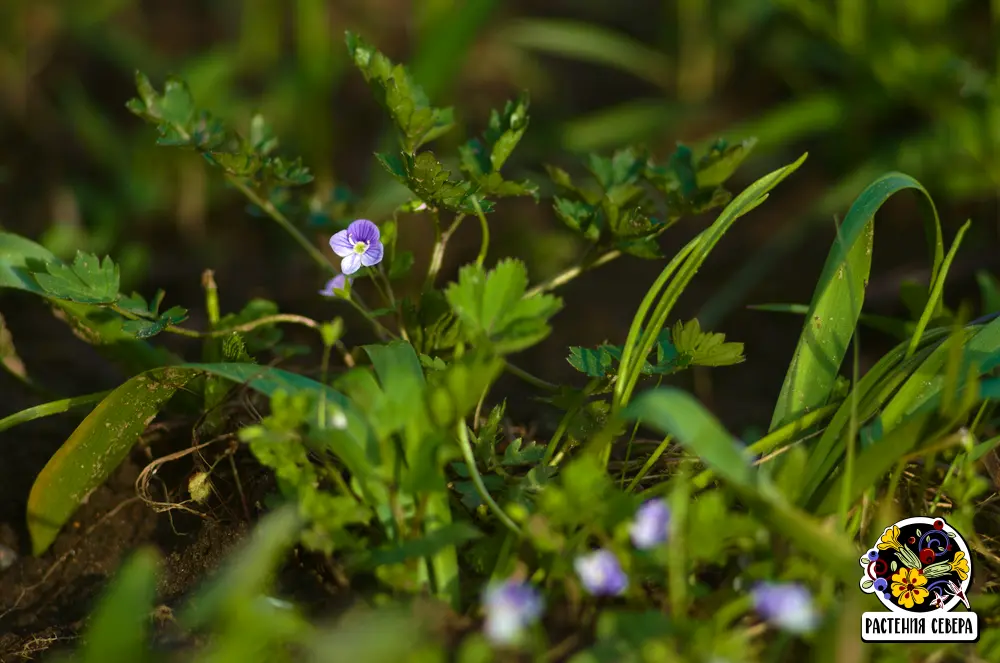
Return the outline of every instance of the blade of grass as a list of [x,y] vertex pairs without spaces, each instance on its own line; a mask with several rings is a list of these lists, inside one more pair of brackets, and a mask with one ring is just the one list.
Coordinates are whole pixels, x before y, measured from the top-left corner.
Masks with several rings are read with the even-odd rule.
[[772,418],[770,429],[774,430],[812,409],[823,406],[828,400],[860,315],[870,268],[875,214],[892,195],[906,189],[914,189],[923,194],[932,211],[931,217],[924,225],[932,256],[932,282],[936,279],[943,259],[943,251],[940,222],[933,201],[922,185],[910,176],[900,173],[889,173],[869,185],[855,201],[844,220],[817,284],[804,327],[791,361]]

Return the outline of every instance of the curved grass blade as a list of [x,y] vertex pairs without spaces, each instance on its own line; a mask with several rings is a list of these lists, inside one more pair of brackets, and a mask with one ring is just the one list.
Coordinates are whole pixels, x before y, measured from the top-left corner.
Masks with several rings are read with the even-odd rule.
[[870,269],[875,214],[892,195],[906,189],[914,189],[923,194],[932,212],[924,225],[932,256],[931,283],[936,281],[943,259],[943,247],[940,221],[932,199],[922,185],[910,176],[900,173],[889,173],[870,184],[854,202],[838,232],[815,290],[805,324],[788,369],[772,418],[771,431],[799,417],[802,413],[826,405],[859,319]]
[[680,390],[672,388],[660,388],[639,394],[621,415],[627,419],[640,421],[666,435],[671,435],[689,451],[703,460],[715,474],[727,482],[742,499],[757,511],[759,517],[802,549],[814,555],[834,577],[850,583],[856,575],[856,554],[850,543],[789,503],[780,492],[753,468],[750,458],[738,442],[695,398]]
[[972,222],[967,220],[958,231],[952,245],[944,259],[940,269],[930,285],[930,291],[927,303],[915,327],[907,354],[909,356],[914,353],[929,322],[933,316],[942,309],[943,288],[948,272],[964,236]]
[[[727,205],[713,224],[701,233],[684,248],[690,253],[679,267],[680,253],[671,261],[644,299],[632,322],[621,361],[619,379],[616,384],[614,404],[616,409],[627,404],[639,376],[642,364],[653,348],[657,336],[663,328],[672,308],[715,246],[736,220],[747,214],[765,201],[770,191],[801,166],[809,154],[803,154],[799,159],[762,177],[749,186]],[[664,288],[641,337],[639,333],[659,288]],[[677,269],[676,275],[667,283],[668,272]]]
[[230,364],[188,364],[148,371],[132,378],[108,394],[84,420],[50,459],[35,480],[28,498],[27,519],[34,554],[39,555],[48,549],[62,527],[92,490],[101,485],[126,457],[147,426],[174,394],[192,379],[206,373],[241,383],[270,397],[277,391],[297,392],[301,390],[320,391],[325,389],[327,402],[339,405],[346,415],[348,436],[361,445],[368,427],[343,395],[308,378],[276,368],[234,363]]
[[670,75],[673,65],[669,58],[629,37],[596,25],[569,20],[532,18],[512,22],[503,30],[503,36],[507,42],[524,49],[544,52],[561,57],[608,66],[633,75],[664,89],[668,87]]
[[74,408],[99,403],[112,391],[104,391],[95,393],[54,401],[29,408],[0,419],[0,432],[18,425],[49,416],[66,412]]

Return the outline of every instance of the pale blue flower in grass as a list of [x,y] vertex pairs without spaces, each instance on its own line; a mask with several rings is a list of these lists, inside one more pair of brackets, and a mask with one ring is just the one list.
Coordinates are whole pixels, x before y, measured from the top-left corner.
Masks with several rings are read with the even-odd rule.
[[819,616],[814,607],[809,590],[799,583],[776,583],[764,582],[759,584],[751,591],[755,609],[762,617],[776,627],[791,633],[802,634],[815,630],[819,621]]
[[628,585],[628,579],[614,553],[605,549],[600,549],[578,557],[574,560],[574,568],[579,578],[587,591],[596,596],[611,596],[618,595],[624,592]]
[[336,297],[338,296],[336,291],[345,289],[347,284],[353,282],[353,279],[349,279],[345,274],[339,274],[328,281],[323,289],[319,291],[319,294],[328,297]]
[[352,222],[346,230],[339,231],[331,237],[330,242],[331,247],[338,256],[342,258],[341,269],[346,276],[358,271],[362,266],[369,267],[379,263],[383,257],[383,246],[380,240],[380,232],[378,228],[372,221],[365,219],[359,219]]
[[532,586],[516,580],[508,580],[501,583],[492,585],[485,591],[483,603],[486,615],[484,626],[484,633],[489,641],[497,645],[514,645],[519,643],[524,635],[524,631],[540,618],[544,609],[544,601],[536,589]]
[[668,538],[671,514],[670,509],[665,500],[659,498],[646,501],[637,509],[634,521],[631,523],[629,531],[631,539],[636,548],[643,550],[653,548],[666,542]]

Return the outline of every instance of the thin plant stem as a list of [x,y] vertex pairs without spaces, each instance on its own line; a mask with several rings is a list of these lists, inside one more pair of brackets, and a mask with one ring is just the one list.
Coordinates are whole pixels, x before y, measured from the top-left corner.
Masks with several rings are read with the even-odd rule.
[[484,213],[476,196],[472,196],[470,199],[474,207],[480,223],[481,233],[482,233],[480,250],[476,260],[477,265],[482,266],[487,255],[490,241],[490,236],[488,223]]
[[502,510],[489,493],[477,468],[476,461],[469,437],[466,422],[463,420],[458,422],[457,429],[460,446],[471,478],[482,500],[500,521],[515,534],[520,535],[521,531],[518,525]]
[[610,250],[590,261],[586,257],[577,264],[546,281],[528,290],[525,296],[530,297],[551,291],[566,284],[585,272],[611,262],[623,254],[618,250]]
[[334,274],[338,273],[336,266],[290,222],[288,218],[269,201],[264,199],[241,179],[233,175],[227,174],[227,180],[233,184],[244,196],[263,211],[299,243],[317,264]]
[[509,362],[506,362],[504,367],[506,371],[527,383],[544,390],[555,391],[559,389],[558,385],[546,381],[533,375]]
[[443,232],[441,232],[437,214],[434,214],[435,224],[435,243],[432,253],[424,286],[425,291],[429,290],[433,287],[437,276],[442,266],[445,250],[450,239],[466,216],[464,213],[457,214],[451,225]]
[[82,395],[42,404],[20,411],[0,419],[0,431],[44,417],[65,412],[73,408],[88,405],[97,404],[112,392],[109,390],[86,395]]
[[672,436],[667,435],[648,458],[639,472],[632,480],[625,489],[625,493],[631,493],[646,476],[668,447],[673,440]]

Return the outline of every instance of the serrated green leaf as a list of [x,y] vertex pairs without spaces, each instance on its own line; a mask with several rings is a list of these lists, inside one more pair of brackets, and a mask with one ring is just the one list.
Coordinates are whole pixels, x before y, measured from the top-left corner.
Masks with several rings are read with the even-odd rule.
[[423,90],[411,77],[404,65],[395,65],[383,54],[353,33],[347,32],[345,38],[350,57],[354,65],[359,69],[380,103],[387,109],[400,132],[401,143],[405,152],[411,156],[423,145],[441,136],[454,126],[453,108],[433,108]]
[[584,348],[575,346],[569,348],[570,354],[567,360],[575,369],[593,378],[601,378],[609,376],[612,372],[614,361],[606,346],[601,346],[597,348]]
[[558,297],[546,294],[525,298],[528,284],[527,270],[523,262],[512,259],[501,260],[488,274],[480,265],[470,265],[460,270],[458,283],[451,283],[445,293],[448,303],[471,339],[489,341],[501,355],[522,350],[541,341],[551,330],[547,320],[562,308],[562,302]]
[[96,255],[78,252],[72,265],[50,262],[44,265],[44,271],[33,271],[32,275],[48,296],[80,303],[95,304],[109,304],[117,301],[120,277],[118,267],[106,256],[102,262]]
[[222,352],[224,361],[228,362],[251,363],[255,363],[254,357],[249,356],[246,345],[241,335],[234,331],[230,336],[226,337],[222,345]]
[[749,138],[731,146],[724,140],[720,139],[715,141],[710,147],[707,153],[698,160],[696,175],[697,186],[702,189],[708,189],[718,187],[731,177],[757,144],[757,138]]
[[147,339],[160,333],[170,326],[179,324],[187,319],[187,310],[181,307],[176,306],[167,310],[154,320],[127,320],[123,322],[122,327],[123,331],[139,339]]
[[716,367],[736,364],[745,361],[743,354],[744,343],[725,342],[725,335],[720,333],[702,332],[698,320],[694,319],[686,323],[679,321],[674,325],[670,337],[677,352],[690,358],[690,363],[695,365]]
[[[445,208],[457,212],[472,214],[477,212],[469,199],[480,190],[470,182],[452,180],[450,174],[431,152],[426,151],[414,156],[406,153],[394,154],[376,154],[376,158],[390,174],[429,206]],[[479,204],[483,212],[490,212],[493,208],[491,201],[480,199]]]
[[530,195],[538,200],[538,187],[532,183],[527,181],[519,183],[507,181],[500,175],[500,171],[528,127],[528,98],[525,92],[516,100],[508,101],[502,114],[493,110],[482,141],[478,139],[472,139],[459,148],[462,171],[477,184],[485,194],[501,197],[508,197]]
[[662,259],[664,256],[655,237],[643,237],[635,239],[621,239],[614,244],[616,248],[625,253],[643,259]]
[[534,442],[524,445],[523,441],[520,437],[511,441],[505,450],[500,463],[505,466],[517,466],[534,465],[540,462],[543,458],[545,454],[545,447]]
[[600,236],[602,229],[597,207],[582,200],[574,200],[555,196],[553,200],[553,209],[556,215],[567,227],[581,234],[590,241],[597,241]]

